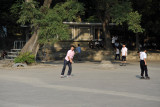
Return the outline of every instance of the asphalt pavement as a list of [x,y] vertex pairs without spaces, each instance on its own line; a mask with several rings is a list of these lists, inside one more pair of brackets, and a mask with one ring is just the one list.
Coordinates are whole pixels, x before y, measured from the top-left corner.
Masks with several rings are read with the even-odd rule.
[[[73,68],[72,77],[68,78],[60,78],[60,75],[63,64],[63,61],[54,61],[56,62],[41,64],[30,67],[31,66],[19,68],[6,68],[0,67],[0,107],[160,107],[160,62],[148,62],[148,68],[149,72],[150,80],[140,80],[140,71],[139,62],[128,62],[127,66],[119,66],[119,62],[113,62],[113,68],[101,67],[99,62],[76,62],[72,64]],[[67,74],[67,67],[65,74]]]

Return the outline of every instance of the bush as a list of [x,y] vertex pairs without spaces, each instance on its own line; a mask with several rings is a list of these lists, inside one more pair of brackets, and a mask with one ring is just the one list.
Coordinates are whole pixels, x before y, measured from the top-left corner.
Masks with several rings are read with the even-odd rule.
[[28,52],[21,54],[13,60],[15,61],[13,62],[18,63],[23,63],[30,64],[35,62],[35,57],[32,53]]

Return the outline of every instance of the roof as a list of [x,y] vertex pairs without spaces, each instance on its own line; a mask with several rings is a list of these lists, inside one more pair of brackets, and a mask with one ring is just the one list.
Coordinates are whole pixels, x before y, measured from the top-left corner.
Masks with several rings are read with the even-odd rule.
[[[81,22],[63,22],[64,24],[73,25],[102,25],[102,23],[93,23]],[[117,25],[114,23],[109,23],[109,25]]]

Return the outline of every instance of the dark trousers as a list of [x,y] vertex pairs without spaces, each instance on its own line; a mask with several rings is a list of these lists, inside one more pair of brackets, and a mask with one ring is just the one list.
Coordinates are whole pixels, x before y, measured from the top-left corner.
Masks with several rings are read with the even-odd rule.
[[145,76],[148,77],[148,73],[147,64],[146,66],[144,60],[141,60],[140,63],[141,72],[141,76],[143,76],[144,75],[144,71],[145,72]]
[[115,61],[117,58],[118,56],[120,61],[120,54],[116,54],[115,57]]
[[112,47],[115,48],[115,43],[112,43]]
[[61,75],[64,75],[66,67],[67,64],[69,68],[68,70],[68,74],[66,75],[71,75],[72,69],[72,63],[71,65],[70,61],[64,60],[64,65],[62,70]]

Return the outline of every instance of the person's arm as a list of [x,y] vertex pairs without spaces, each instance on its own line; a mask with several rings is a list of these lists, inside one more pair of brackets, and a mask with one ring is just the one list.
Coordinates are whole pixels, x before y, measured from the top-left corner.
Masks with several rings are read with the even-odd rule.
[[122,57],[122,48],[121,50],[121,54],[120,54]]
[[146,60],[147,56],[145,53],[144,58],[145,65],[147,65],[147,64]]
[[70,62],[71,63],[72,63],[72,59],[68,56],[68,58]]
[[127,49],[126,47],[125,56],[127,56]]

